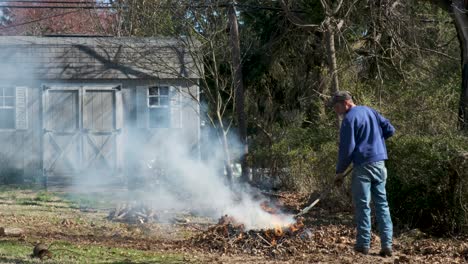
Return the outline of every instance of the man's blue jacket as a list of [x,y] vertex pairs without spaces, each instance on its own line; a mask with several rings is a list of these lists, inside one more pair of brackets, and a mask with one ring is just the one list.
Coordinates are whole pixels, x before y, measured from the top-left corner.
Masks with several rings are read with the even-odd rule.
[[343,173],[352,161],[355,167],[361,165],[368,163],[385,160],[387,159],[387,153],[385,140],[394,134],[395,129],[388,120],[383,117],[375,110],[369,107],[363,106],[353,106],[346,114],[342,122],[340,130],[340,138],[338,160],[336,168],[336,173]]

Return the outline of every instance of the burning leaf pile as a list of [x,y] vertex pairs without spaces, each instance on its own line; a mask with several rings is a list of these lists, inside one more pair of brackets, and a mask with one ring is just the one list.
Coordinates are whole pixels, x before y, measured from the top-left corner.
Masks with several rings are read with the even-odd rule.
[[121,204],[114,209],[110,211],[107,217],[108,220],[129,223],[141,223],[139,224],[147,223],[151,223],[157,221],[157,216],[155,211],[149,206],[142,203],[136,203],[132,204]]
[[192,244],[199,247],[206,248],[210,251],[216,251],[226,253],[245,253],[257,255],[265,255],[274,257],[279,256],[287,256],[296,253],[298,249],[307,245],[312,237],[312,232],[304,226],[301,218],[294,223],[288,226],[282,227],[279,226],[271,229],[261,230],[246,230],[243,224],[237,223],[233,217],[226,215],[219,219],[218,224],[210,228],[192,239]]

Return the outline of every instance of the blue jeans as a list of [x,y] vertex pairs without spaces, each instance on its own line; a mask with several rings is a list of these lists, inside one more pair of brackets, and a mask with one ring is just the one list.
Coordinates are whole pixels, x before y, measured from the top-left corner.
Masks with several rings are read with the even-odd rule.
[[393,226],[388,205],[385,188],[387,176],[387,172],[384,161],[379,161],[354,167],[352,179],[352,192],[355,209],[355,215],[357,226],[356,247],[363,248],[369,248],[371,237],[371,225],[370,206],[371,196],[375,206],[377,223],[378,225],[382,248],[392,248]]

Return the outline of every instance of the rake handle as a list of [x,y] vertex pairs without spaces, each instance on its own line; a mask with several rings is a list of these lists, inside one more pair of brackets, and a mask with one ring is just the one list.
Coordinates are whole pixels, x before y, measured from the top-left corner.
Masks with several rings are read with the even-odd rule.
[[[297,214],[293,217],[297,217],[305,214],[312,208],[321,200],[323,199],[331,192],[332,188],[328,188],[320,194],[320,196],[309,205],[303,209]],[[353,171],[353,169],[351,166],[349,169],[345,171],[344,176],[345,177]]]

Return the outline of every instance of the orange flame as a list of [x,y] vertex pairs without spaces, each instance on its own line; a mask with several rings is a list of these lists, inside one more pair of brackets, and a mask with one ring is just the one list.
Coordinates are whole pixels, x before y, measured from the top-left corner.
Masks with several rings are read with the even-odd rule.
[[296,228],[296,226],[295,225],[291,225],[290,228],[291,231],[294,232],[298,231],[300,229]]
[[304,226],[303,222],[301,221],[297,221],[297,222],[291,225],[290,226],[289,228],[291,232],[295,232],[303,228]]
[[276,237],[281,237],[283,234],[283,230],[281,226],[277,225],[276,225],[274,229],[274,233]]
[[277,245],[277,241],[274,237],[271,242],[270,242],[272,246],[276,246]]

